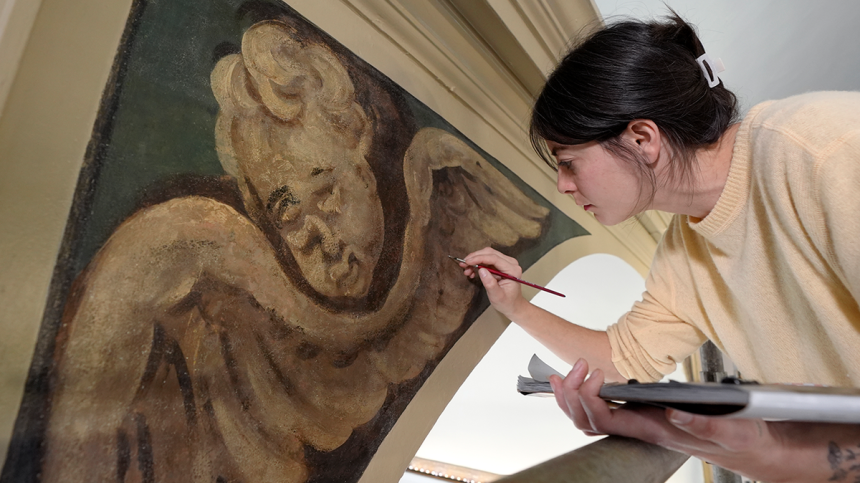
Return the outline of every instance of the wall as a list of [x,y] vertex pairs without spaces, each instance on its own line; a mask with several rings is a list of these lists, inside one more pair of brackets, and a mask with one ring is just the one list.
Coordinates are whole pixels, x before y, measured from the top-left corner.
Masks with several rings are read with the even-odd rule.
[[860,33],[855,27],[860,17],[860,4],[850,0],[837,0],[819,4],[798,0],[772,0],[757,2],[738,0],[718,2],[701,2],[693,0],[595,0],[601,14],[607,18],[630,16],[637,18],[663,16],[667,5],[696,26],[704,46],[712,58],[721,58],[726,68],[719,76],[740,99],[742,113],[759,102],[819,90],[860,90],[860,65],[857,61],[855,47],[860,39]]

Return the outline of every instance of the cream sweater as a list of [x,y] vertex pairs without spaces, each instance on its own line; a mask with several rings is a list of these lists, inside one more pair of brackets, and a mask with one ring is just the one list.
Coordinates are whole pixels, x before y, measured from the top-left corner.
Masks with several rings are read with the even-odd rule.
[[623,375],[645,381],[659,379],[709,338],[732,359],[744,378],[767,382],[801,382],[860,387],[860,157],[860,93],[820,92],[759,104],[745,116],[736,139],[727,183],[711,214],[698,222],[686,216],[676,215],[658,246],[642,299],[608,331],[614,364]]

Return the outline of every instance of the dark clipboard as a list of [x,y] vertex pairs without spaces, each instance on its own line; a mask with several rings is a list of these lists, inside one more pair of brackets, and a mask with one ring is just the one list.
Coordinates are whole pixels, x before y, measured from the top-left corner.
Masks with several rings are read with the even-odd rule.
[[[852,388],[752,383],[730,378],[722,383],[683,383],[674,381],[650,383],[608,383],[601,388],[599,396],[608,401],[646,404],[677,409],[696,414],[737,418],[758,418],[770,420],[786,420],[843,423],[860,423],[860,389]],[[547,365],[535,355],[529,363],[530,378],[519,376],[517,390],[525,395],[553,393],[548,381],[549,374],[562,375]]]

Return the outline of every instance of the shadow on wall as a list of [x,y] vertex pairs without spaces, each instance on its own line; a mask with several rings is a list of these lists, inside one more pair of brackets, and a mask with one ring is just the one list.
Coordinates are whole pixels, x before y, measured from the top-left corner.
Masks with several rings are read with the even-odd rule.
[[438,362],[488,304],[481,291],[447,257],[492,244],[528,266],[557,243],[586,232],[457,133],[445,121],[279,2],[138,2],[133,7],[79,183],[29,379],[0,481],[146,481],[267,482],[357,481],[385,435]]

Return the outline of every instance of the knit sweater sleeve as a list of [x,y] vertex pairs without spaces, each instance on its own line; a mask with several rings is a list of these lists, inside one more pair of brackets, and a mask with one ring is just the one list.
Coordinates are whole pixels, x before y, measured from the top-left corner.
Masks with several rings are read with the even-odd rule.
[[630,311],[607,329],[612,352],[612,361],[622,375],[642,382],[659,380],[676,369],[676,365],[696,350],[707,338],[697,327],[681,319],[676,313],[675,301],[679,294],[677,288],[689,285],[683,282],[685,261],[679,252],[673,226],[678,227],[676,218],[659,245],[646,282],[646,289],[641,300],[635,303]]
[[815,198],[812,203],[817,216],[818,226],[815,234],[822,252],[829,265],[851,295],[846,301],[860,301],[860,129],[847,133],[818,155],[813,176]]

